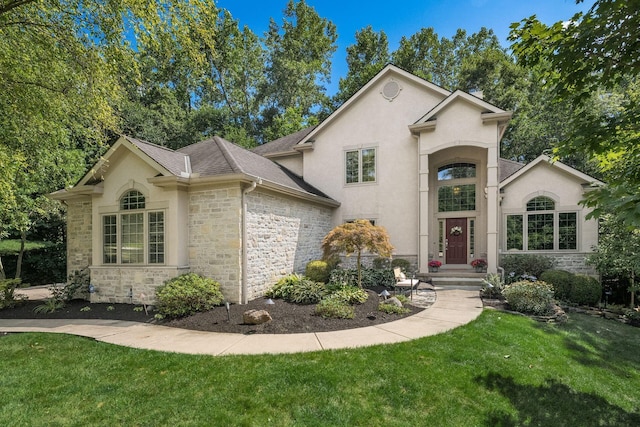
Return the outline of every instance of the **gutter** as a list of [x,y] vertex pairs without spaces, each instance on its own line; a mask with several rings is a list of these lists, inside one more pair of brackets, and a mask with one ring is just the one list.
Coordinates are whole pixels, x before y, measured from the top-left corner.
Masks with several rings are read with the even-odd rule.
[[248,260],[247,239],[247,215],[248,211],[247,202],[247,195],[251,192],[255,190],[257,186],[262,184],[262,179],[258,177],[257,179],[252,181],[250,185],[242,191],[242,243],[241,241],[242,249],[242,272],[241,299],[240,297],[241,304],[248,304],[248,271],[247,264]]

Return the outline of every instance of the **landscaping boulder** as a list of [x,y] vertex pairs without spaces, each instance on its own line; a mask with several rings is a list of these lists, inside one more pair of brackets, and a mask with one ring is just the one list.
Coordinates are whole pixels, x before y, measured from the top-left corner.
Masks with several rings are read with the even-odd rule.
[[247,311],[243,313],[243,324],[257,325],[265,323],[272,320],[272,318],[269,313],[265,310],[257,310],[253,309]]
[[386,304],[393,305],[399,307],[403,307],[403,305],[401,301],[397,298],[396,297],[392,297],[388,299],[382,301],[382,304]]

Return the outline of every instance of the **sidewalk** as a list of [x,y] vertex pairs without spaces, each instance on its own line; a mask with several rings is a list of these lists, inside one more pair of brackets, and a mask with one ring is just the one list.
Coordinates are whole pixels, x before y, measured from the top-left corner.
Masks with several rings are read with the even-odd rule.
[[51,319],[45,320],[23,319],[0,319],[0,332],[41,332],[64,333],[93,338],[99,341],[136,348],[190,354],[224,355],[293,353],[359,347],[381,344],[388,344],[411,340],[444,332],[465,324],[475,319],[482,311],[482,303],[479,297],[478,287],[449,287],[436,289],[437,299],[432,306],[415,315],[392,322],[368,327],[330,332],[290,334],[261,334],[249,335],[194,331],[143,323],[107,320],[73,320]]

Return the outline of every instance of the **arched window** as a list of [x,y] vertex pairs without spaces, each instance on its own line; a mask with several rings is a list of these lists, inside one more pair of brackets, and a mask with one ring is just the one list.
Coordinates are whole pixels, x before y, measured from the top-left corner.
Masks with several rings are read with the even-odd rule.
[[472,163],[451,163],[438,168],[438,212],[473,211],[476,209],[476,165]]
[[146,259],[148,264],[164,264],[165,249],[164,244],[164,211],[145,211],[146,203],[145,195],[136,190],[128,190],[120,199],[119,208],[121,212],[117,214],[108,214],[103,216],[103,264],[144,264]]
[[553,250],[577,250],[577,212],[557,212],[555,201],[549,197],[543,196],[538,196],[529,200],[525,205],[526,214],[511,214],[506,216],[507,240],[507,250],[521,250],[525,249],[530,251]]

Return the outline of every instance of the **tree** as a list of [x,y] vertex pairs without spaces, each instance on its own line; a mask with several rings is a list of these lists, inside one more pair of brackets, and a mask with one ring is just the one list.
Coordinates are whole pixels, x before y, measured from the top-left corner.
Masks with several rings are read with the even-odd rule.
[[[568,103],[574,111],[584,112],[572,116],[570,123],[570,135],[555,147],[556,156],[568,156],[584,153],[591,159],[597,161],[608,185],[588,194],[585,204],[595,208],[593,216],[607,211],[613,212],[630,228],[640,226],[640,175],[637,171],[640,164],[640,98],[638,94],[638,76],[640,68],[640,0],[598,0],[587,12],[574,15],[569,21],[546,26],[533,16],[513,25],[510,39],[513,43],[512,48],[521,64],[531,66],[544,62],[550,65],[542,77],[548,87],[553,90],[558,101]],[[606,101],[622,94],[615,107],[592,110],[584,106],[592,102],[594,93]]]
[[323,240],[322,245],[325,260],[337,255],[345,253],[348,257],[355,253],[357,257],[358,284],[362,288],[361,277],[361,256],[363,251],[377,254],[383,257],[390,257],[393,248],[390,242],[388,234],[383,227],[372,225],[370,221],[360,219],[353,222],[346,223],[336,227],[328,233]]
[[335,96],[333,102],[338,105],[344,102],[358,90],[367,83],[370,79],[390,62],[390,56],[387,36],[384,31],[375,32],[371,26],[369,26],[355,33],[355,43],[346,48],[347,55],[346,59],[348,67],[348,71],[346,77],[340,78],[339,85],[339,91]]
[[615,276],[630,280],[630,287],[627,289],[630,294],[630,307],[635,307],[635,294],[640,288],[636,285],[636,281],[640,273],[640,229],[634,229],[630,230],[619,221],[615,215],[607,214],[602,216],[600,227],[599,243],[594,254],[589,256],[589,261],[603,276]]
[[298,2],[290,0],[284,12],[283,22],[281,28],[272,18],[264,42],[266,49],[266,78],[259,90],[259,99],[262,105],[262,129],[268,129],[277,116],[282,116],[287,108],[298,109],[305,120],[319,111],[328,101],[323,83],[330,81],[331,56],[335,52],[337,36],[335,25],[326,19],[320,17],[315,10],[302,0]]

